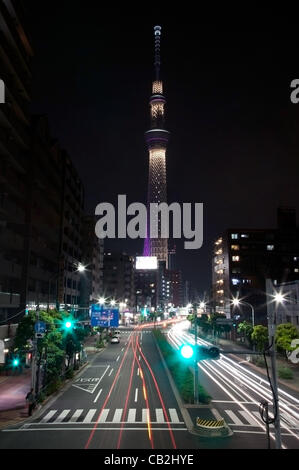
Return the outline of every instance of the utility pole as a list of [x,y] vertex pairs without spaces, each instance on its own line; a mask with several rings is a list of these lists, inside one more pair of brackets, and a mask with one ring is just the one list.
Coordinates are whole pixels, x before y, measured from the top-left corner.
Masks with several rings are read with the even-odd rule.
[[199,384],[198,371],[197,358],[198,360],[197,350],[198,352],[197,343],[197,305],[195,302],[194,306],[195,324],[194,322],[195,328],[195,340],[194,369],[194,404],[198,404],[198,388]]
[[[268,318],[268,323],[269,343],[270,347],[269,351],[271,362],[272,378],[271,376],[272,381],[274,404],[275,421],[274,422],[275,431],[276,449],[281,449],[281,435],[280,422],[279,401],[277,381],[276,353],[275,344],[275,325],[276,323],[274,307],[274,302],[267,304]],[[267,293],[273,290],[272,287],[272,281],[267,278],[266,283],[267,288],[266,291]]]

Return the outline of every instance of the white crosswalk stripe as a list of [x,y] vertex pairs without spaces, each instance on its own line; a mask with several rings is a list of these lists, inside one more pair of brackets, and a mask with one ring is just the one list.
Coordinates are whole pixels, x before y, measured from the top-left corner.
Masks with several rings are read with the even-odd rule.
[[88,423],[92,422],[92,420],[94,416],[97,411],[97,409],[90,409],[85,417],[83,421],[83,423]]
[[225,410],[225,412],[231,419],[233,423],[234,424],[238,425],[242,425],[243,423],[238,417],[232,410]]
[[240,410],[239,412],[250,425],[254,426],[258,426],[258,422],[247,412],[244,410]]
[[72,422],[76,422],[84,410],[82,409],[77,409],[72,416],[69,421]]
[[[106,408],[102,410],[98,423],[115,424],[120,424],[123,418],[125,423],[147,423],[148,419],[148,412],[149,414],[149,418],[153,424],[166,424],[164,413],[162,408],[157,408],[150,411],[146,408],[141,409],[129,408],[125,420],[123,414],[124,410],[120,408],[113,410]],[[70,423],[85,424],[96,422],[101,411],[97,409],[89,409],[83,420],[79,421],[79,418],[84,415],[85,410],[81,409],[73,410],[67,409],[65,410],[51,410],[43,417],[35,421],[36,424],[38,422],[51,424],[64,423],[68,422]],[[180,421],[177,410],[173,408],[168,409],[169,422],[172,424],[184,424],[184,422]],[[56,415],[55,419],[49,422]]]

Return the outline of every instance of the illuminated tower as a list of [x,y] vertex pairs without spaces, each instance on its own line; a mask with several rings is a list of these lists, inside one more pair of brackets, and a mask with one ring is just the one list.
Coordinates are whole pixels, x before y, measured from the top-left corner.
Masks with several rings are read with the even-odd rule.
[[149,223],[149,207],[150,203],[158,203],[167,202],[166,167],[166,150],[169,137],[169,132],[164,129],[165,113],[165,105],[166,101],[163,95],[163,84],[160,78],[160,48],[161,26],[154,26],[155,48],[155,79],[152,85],[152,94],[149,101],[150,109],[151,127],[145,134],[149,155],[148,201],[147,199],[148,211],[147,237],[144,244],[144,256],[157,256],[158,261],[165,261],[168,267],[168,238],[161,238],[161,226],[160,213],[158,217],[158,238],[150,238]]

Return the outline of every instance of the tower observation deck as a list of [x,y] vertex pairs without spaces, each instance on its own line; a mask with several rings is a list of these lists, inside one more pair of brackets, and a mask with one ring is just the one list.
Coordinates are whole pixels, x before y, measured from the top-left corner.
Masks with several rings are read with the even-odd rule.
[[150,128],[145,134],[146,143],[149,153],[149,166],[148,187],[147,210],[147,235],[144,245],[144,256],[156,256],[159,261],[165,261],[167,268],[168,260],[168,238],[161,238],[161,217],[159,212],[158,219],[158,238],[150,238],[150,225],[149,221],[150,215],[150,204],[167,202],[166,153],[167,145],[169,138],[169,132],[164,128],[165,118],[165,107],[166,101],[163,92],[163,84],[160,78],[160,50],[161,26],[154,26],[155,50],[155,79],[152,84],[152,94],[149,101],[150,113]]

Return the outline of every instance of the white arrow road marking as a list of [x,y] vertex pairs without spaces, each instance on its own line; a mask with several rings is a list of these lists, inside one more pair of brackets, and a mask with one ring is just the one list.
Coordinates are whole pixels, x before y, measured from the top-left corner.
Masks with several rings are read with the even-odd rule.
[[[89,378],[83,379],[85,378],[80,379],[81,381],[85,381],[88,383],[86,384],[82,383],[82,385],[74,384],[72,384],[72,386],[80,389],[89,393],[93,394],[103,378],[107,371],[110,366],[108,365],[105,370],[100,379],[96,378]],[[97,381],[95,385],[92,385],[89,383],[93,381]]]
[[98,399],[103,389],[100,389],[100,390],[95,399],[94,402],[95,403]]

